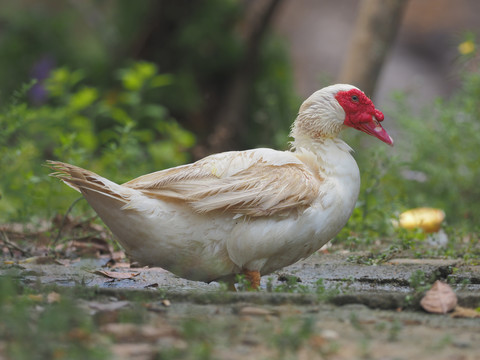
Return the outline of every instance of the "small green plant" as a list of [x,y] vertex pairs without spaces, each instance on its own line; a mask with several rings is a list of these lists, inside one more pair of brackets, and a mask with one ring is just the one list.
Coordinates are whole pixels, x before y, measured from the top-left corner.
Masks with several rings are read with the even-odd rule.
[[423,294],[423,293],[429,289],[431,285],[435,280],[435,276],[431,277],[432,278],[427,278],[426,274],[421,270],[417,270],[412,273],[409,279],[409,285],[413,290],[410,294],[406,295],[405,300],[407,305],[411,305],[414,301],[419,299]]
[[283,283],[275,287],[274,290],[276,292],[297,293],[307,293],[311,291],[308,286],[304,285],[299,281],[298,277],[294,276],[288,275]]
[[304,343],[314,334],[315,323],[313,317],[308,317],[300,319],[292,318],[282,320],[280,329],[276,331],[272,339],[273,347],[277,349],[282,358],[290,353],[294,353],[299,350]]
[[[315,292],[317,296],[320,301],[326,301],[333,298],[338,295],[342,292],[340,284],[333,288],[327,288],[324,283],[324,279],[321,278],[316,281],[315,286]],[[349,281],[348,280],[347,283],[347,287],[349,283]]]
[[388,341],[393,342],[398,341],[399,335],[403,327],[402,323],[397,319],[395,319],[390,323],[390,327],[388,331]]
[[250,281],[247,279],[245,275],[241,274],[237,274],[235,278],[236,278],[237,287],[235,288],[239,291],[247,291],[252,290]]
[[209,331],[206,331],[206,326],[205,322],[195,318],[187,318],[182,322],[181,332],[183,336],[189,343],[188,353],[195,359],[207,360],[212,358],[213,344],[213,338],[212,327],[209,328]]
[[0,281],[0,312],[2,316],[0,327],[0,341],[5,344],[5,354],[7,358],[16,359],[87,359],[105,359],[110,358],[109,352],[94,334],[96,328],[91,318],[80,309],[67,297],[62,297],[57,301],[47,301],[47,295],[26,289],[17,281],[8,276],[1,276]]
[[349,317],[350,323],[354,329],[358,331],[362,335],[358,341],[358,346],[359,356],[363,359],[367,359],[371,358],[371,349],[372,335],[369,330],[361,321],[356,313],[352,312]]
[[430,284],[427,279],[425,273],[421,270],[417,270],[412,273],[412,274],[409,279],[409,286],[417,293],[425,291],[429,288]]

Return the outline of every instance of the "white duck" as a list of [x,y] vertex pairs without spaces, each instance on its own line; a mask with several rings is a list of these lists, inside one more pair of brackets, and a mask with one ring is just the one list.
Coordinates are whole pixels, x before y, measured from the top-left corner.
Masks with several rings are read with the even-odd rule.
[[148,174],[120,185],[87,170],[65,163],[50,161],[50,166],[58,172],[52,174],[82,194],[117,238],[130,258],[142,264],[162,267],[183,278],[200,281],[226,281],[234,288],[235,274],[244,274],[254,289],[260,285],[260,277],[309,256],[334,237],[346,223],[354,208],[359,192],[360,181],[359,170],[348,145],[336,137],[343,128],[352,127],[374,136],[391,146],[394,142],[379,123],[384,117],[363,92],[351,85],[337,84],[318,90],[302,104],[291,131],[293,139],[291,151],[280,151],[264,148],[215,154],[193,163]]

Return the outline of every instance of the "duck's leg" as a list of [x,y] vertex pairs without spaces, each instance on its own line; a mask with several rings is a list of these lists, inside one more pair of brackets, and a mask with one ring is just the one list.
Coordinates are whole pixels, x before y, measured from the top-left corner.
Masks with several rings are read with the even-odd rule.
[[249,282],[250,284],[250,289],[253,290],[257,290],[260,286],[260,280],[261,276],[259,271],[252,271],[244,269],[242,272],[242,273]]

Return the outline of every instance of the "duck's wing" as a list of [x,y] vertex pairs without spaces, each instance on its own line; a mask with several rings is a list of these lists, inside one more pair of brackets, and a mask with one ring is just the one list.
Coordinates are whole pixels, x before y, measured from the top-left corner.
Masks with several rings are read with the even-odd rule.
[[185,204],[200,213],[219,211],[230,213],[234,215],[261,216],[276,214],[288,214],[294,211],[299,211],[311,205],[320,194],[323,181],[318,172],[312,171],[312,167],[306,164],[291,152],[284,152],[267,149],[257,149],[253,150],[223,153],[210,156],[194,163],[142,176],[123,185],[140,191],[149,197]]

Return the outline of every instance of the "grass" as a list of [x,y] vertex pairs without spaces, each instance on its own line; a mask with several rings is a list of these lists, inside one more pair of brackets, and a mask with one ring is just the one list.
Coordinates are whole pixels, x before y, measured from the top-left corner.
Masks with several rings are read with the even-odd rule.
[[7,357],[13,359],[109,359],[109,353],[101,342],[103,341],[93,334],[98,330],[91,317],[78,307],[71,298],[62,296],[59,300],[42,292],[37,292],[22,285],[19,281],[7,276],[1,276],[0,281],[0,312],[2,316],[0,328],[0,339],[4,344],[4,352]]

